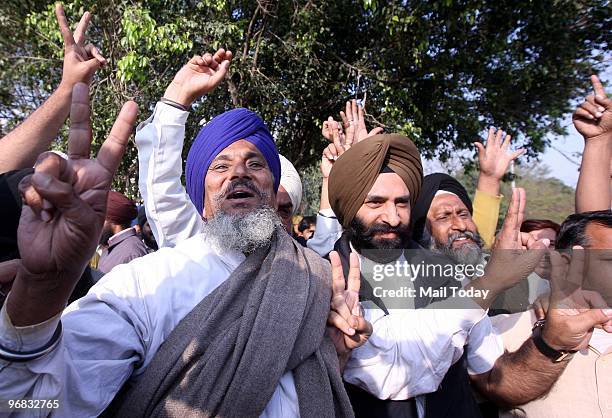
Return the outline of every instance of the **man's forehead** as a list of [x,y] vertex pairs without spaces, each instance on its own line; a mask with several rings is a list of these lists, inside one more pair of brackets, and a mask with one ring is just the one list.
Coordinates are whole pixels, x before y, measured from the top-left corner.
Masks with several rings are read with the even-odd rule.
[[372,187],[368,193],[368,197],[372,195],[389,198],[393,198],[401,196],[410,196],[410,191],[400,176],[395,173],[380,173]]
[[233,143],[227,147],[222,150],[215,158],[215,160],[220,159],[231,159],[239,157],[244,158],[248,158],[259,157],[263,159],[264,157],[263,155],[256,146],[247,140],[242,139]]
[[437,194],[433,199],[430,206],[429,213],[444,209],[457,210],[463,209],[468,210],[467,206],[463,202],[458,196],[452,193],[443,193],[441,194]]
[[585,228],[585,232],[588,238],[589,248],[594,249],[612,249],[612,228],[609,228],[601,224],[594,222],[589,222]]

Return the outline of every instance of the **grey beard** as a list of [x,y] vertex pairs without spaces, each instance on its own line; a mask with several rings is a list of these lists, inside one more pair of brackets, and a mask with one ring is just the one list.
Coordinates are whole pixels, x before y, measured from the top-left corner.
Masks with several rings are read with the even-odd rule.
[[247,254],[249,254],[260,248],[270,244],[272,236],[277,228],[283,228],[282,223],[276,212],[271,208],[267,206],[263,206],[245,214],[232,214],[224,212],[220,212],[210,219],[204,224],[203,231],[207,242],[219,251],[230,250],[238,251]]
[[[476,265],[482,263],[482,250],[483,242],[479,234],[468,231],[462,233],[457,232],[450,235],[446,243],[438,243],[432,235],[430,238],[430,249],[446,255],[459,264],[468,265]],[[458,248],[452,248],[453,241],[465,235],[475,241],[475,243],[464,244]]]

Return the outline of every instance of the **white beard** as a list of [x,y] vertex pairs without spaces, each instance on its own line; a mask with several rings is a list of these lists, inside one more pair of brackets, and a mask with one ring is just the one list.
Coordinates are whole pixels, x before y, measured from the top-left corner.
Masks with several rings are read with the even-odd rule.
[[206,241],[218,251],[233,250],[248,254],[270,243],[273,234],[277,228],[283,228],[282,223],[276,212],[271,207],[263,206],[245,214],[231,214],[223,212],[218,213],[204,224],[203,231]]

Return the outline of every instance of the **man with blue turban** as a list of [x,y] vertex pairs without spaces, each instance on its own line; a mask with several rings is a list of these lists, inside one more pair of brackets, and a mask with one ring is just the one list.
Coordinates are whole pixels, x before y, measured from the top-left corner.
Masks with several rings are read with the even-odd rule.
[[[59,399],[62,416],[187,417],[223,416],[264,417],[353,417],[353,413],[340,374],[337,353],[326,329],[330,308],[332,273],[341,278],[342,267],[333,266],[295,241],[284,230],[275,209],[280,177],[280,160],[273,141],[264,123],[254,112],[238,108],[215,117],[202,129],[189,154],[186,171],[191,211],[203,211],[206,219],[198,234],[180,242],[173,248],[165,248],[114,268],[81,299],[63,310],[41,312],[10,293],[6,303],[13,310],[0,312],[0,392],[23,398],[28,393],[38,393],[46,398]],[[160,141],[174,141],[170,125],[184,125],[190,103],[222,81],[232,54],[221,49],[213,55],[196,56],[178,72],[154,112],[151,123],[141,125],[140,133],[149,125],[158,126]],[[64,280],[53,294],[59,301],[74,279],[69,273],[80,269],[77,261],[69,260],[66,270],[57,276]],[[64,243],[72,248],[91,248],[99,237],[81,233]],[[67,215],[57,209],[47,229],[60,230]],[[171,182],[167,193],[187,196],[184,189]],[[87,218],[72,212],[77,233]],[[85,85],[73,97],[87,104],[87,89]],[[152,209],[164,214],[164,200]],[[70,134],[71,140],[88,131],[84,129]],[[155,158],[147,162],[155,172]],[[26,311],[21,316],[13,307]],[[22,276],[15,280],[23,287]],[[175,168],[180,176],[180,160]]]

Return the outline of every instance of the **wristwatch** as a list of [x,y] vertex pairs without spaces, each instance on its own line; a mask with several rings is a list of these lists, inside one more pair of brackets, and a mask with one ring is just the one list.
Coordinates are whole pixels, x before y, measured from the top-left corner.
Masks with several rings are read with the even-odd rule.
[[566,360],[568,361],[572,358],[576,351],[557,350],[551,347],[546,343],[542,337],[542,332],[546,319],[541,319],[536,321],[532,329],[532,339],[537,349],[544,355],[552,360],[556,363]]

